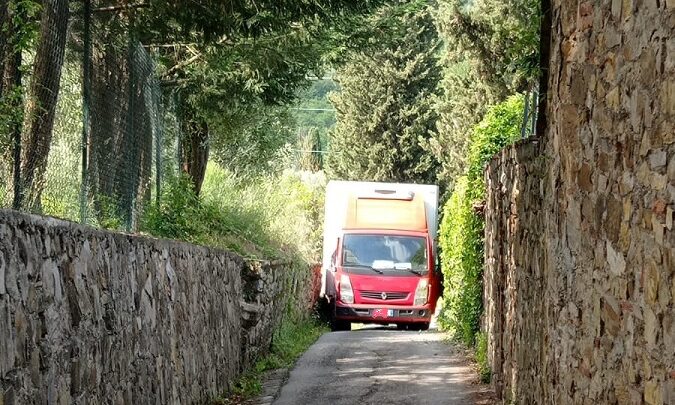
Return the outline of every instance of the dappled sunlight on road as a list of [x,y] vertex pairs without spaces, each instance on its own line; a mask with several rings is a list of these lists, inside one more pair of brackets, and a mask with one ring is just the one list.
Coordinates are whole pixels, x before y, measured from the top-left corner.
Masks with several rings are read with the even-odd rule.
[[400,331],[394,327],[366,326],[355,331],[326,334],[299,361],[276,404],[310,403],[355,404],[471,404],[475,372],[443,342],[444,335],[435,331],[420,332]]

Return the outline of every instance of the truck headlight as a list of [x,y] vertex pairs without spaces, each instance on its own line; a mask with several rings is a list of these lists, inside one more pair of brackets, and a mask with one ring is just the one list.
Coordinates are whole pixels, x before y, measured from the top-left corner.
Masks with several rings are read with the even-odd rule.
[[354,296],[353,291],[350,280],[348,276],[342,273],[340,280],[340,299],[343,303],[350,304],[354,304]]
[[415,306],[419,306],[427,304],[428,298],[429,288],[429,284],[428,280],[423,278],[419,282],[415,292],[414,303]]

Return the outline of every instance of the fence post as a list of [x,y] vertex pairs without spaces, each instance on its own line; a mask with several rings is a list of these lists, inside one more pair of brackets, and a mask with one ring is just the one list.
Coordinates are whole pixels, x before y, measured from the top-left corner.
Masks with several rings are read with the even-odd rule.
[[28,18],[28,14],[25,5],[18,1],[13,12],[8,10],[9,16],[8,15],[7,27],[0,27],[6,30],[8,40],[6,45],[8,49],[7,77],[0,77],[0,80],[6,80],[6,85],[5,92],[9,93],[9,102],[11,106],[12,115],[10,128],[11,140],[13,152],[13,198],[12,205],[14,209],[18,210],[22,208],[23,202],[23,187],[21,176],[21,159],[22,147],[21,143],[23,112],[22,65],[23,61],[21,47],[19,44],[22,38],[21,29],[21,24],[25,24]]
[[533,91],[533,108],[531,124],[531,134],[536,135],[536,124],[539,111],[539,100],[540,94],[538,89],[537,85]]
[[158,120],[159,123],[156,123],[157,127],[155,131],[153,131],[155,140],[155,151],[156,189],[156,206],[159,207],[160,203],[161,188],[162,174],[162,148],[164,136],[161,122],[163,122],[163,111],[161,103],[161,96],[157,97],[158,109],[157,113],[160,117]]
[[91,71],[92,67],[91,62],[92,56],[91,21],[91,0],[84,0],[83,15],[84,26],[83,53],[83,81],[82,85],[83,99],[82,113],[83,125],[81,145],[82,164],[80,198],[80,221],[86,224],[88,215],[87,211],[88,199],[88,144],[90,137],[90,112],[91,90]]
[[[21,125],[21,120],[15,117],[12,124],[13,158],[13,180],[14,186],[13,205],[13,209],[17,210],[21,209],[22,203],[22,193],[23,195],[21,176],[21,134],[22,130]],[[12,56],[11,69],[10,74],[13,79],[13,84],[20,87],[22,78],[21,63],[22,65],[22,57],[21,52],[17,51]],[[11,98],[17,98],[13,103],[16,108],[21,108],[21,98],[15,95]],[[15,89],[10,88],[9,91],[15,91]]]
[[530,102],[529,98],[530,96],[530,92],[529,90],[525,93],[524,108],[523,119],[521,127],[521,138],[526,138],[527,134],[527,130],[529,119],[529,112]]

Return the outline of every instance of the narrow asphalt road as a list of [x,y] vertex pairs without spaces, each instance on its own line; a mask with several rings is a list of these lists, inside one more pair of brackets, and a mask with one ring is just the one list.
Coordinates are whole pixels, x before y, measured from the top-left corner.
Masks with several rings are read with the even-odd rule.
[[432,330],[425,332],[400,331],[386,328],[370,328],[347,332],[326,333],[299,359],[274,405],[323,404],[336,405],[369,404],[386,405],[405,404],[473,404],[472,393],[475,388],[470,384],[476,374],[459,355],[453,355],[450,347],[442,341],[443,335]]

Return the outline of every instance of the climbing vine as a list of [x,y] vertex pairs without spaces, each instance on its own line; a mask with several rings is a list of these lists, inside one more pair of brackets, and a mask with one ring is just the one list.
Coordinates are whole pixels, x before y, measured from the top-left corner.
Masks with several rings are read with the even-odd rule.
[[474,127],[471,135],[468,160],[469,164],[466,174],[457,181],[454,191],[444,208],[444,214],[440,229],[441,262],[445,283],[443,311],[439,320],[442,327],[451,331],[453,335],[467,345],[474,345],[483,307],[482,298],[482,279],[484,259],[484,220],[475,208],[482,205],[485,197],[484,168],[489,159],[519,137],[524,103],[522,96],[512,96],[504,102],[492,107],[481,122]]

